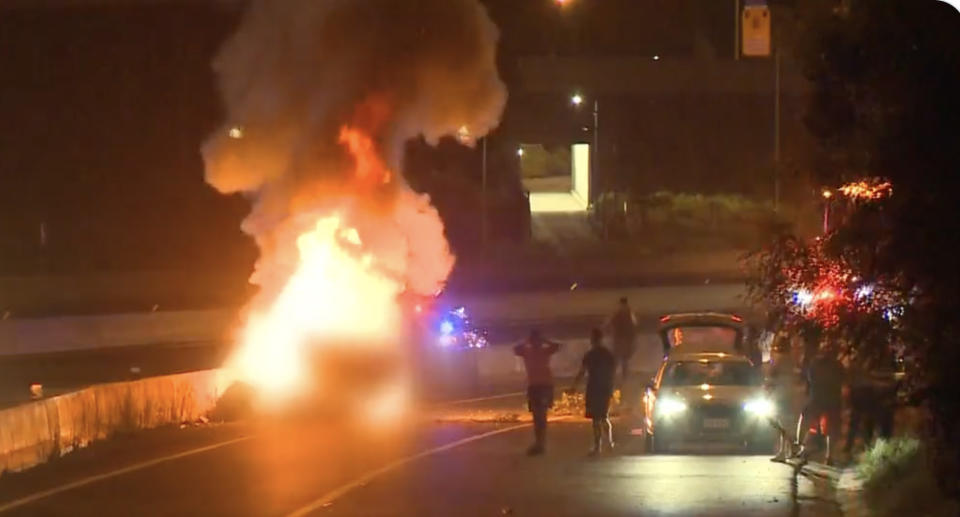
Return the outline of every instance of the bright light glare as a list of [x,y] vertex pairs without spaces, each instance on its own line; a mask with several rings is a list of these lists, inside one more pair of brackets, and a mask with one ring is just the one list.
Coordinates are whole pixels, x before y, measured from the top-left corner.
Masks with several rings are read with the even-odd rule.
[[570,193],[562,193],[541,192],[537,193],[530,193],[529,197],[531,213],[558,213],[585,212],[588,207],[580,198]]
[[409,390],[404,382],[398,381],[396,384],[389,386],[376,396],[372,397],[367,407],[367,415],[371,423],[385,423],[389,421],[394,421],[401,417],[407,410],[410,404],[409,395]]
[[670,397],[666,397],[659,400],[656,405],[656,410],[659,415],[664,416],[669,416],[684,412],[688,406],[682,399]]
[[583,102],[584,100],[581,94],[574,94],[571,98],[571,103],[575,106],[580,106]]
[[794,294],[794,300],[796,304],[804,308],[806,308],[810,306],[814,300],[814,296],[809,290],[805,289],[798,289]]
[[449,335],[453,333],[454,329],[454,324],[447,320],[444,320],[440,326],[440,330],[441,334],[445,335]]
[[347,337],[353,342],[374,345],[393,342],[399,321],[396,299],[403,287],[400,283],[376,269],[371,256],[363,253],[362,243],[355,229],[344,226],[338,215],[318,219],[312,228],[295,239],[299,258],[297,267],[270,306],[253,312],[242,336],[241,346],[232,359],[232,367],[240,379],[259,389],[262,394],[272,397],[284,396],[296,391],[308,381],[305,363],[308,349],[326,340],[341,341]]
[[229,137],[235,139],[239,139],[243,138],[244,134],[243,129],[238,126],[234,126],[229,129],[228,134]]
[[522,147],[517,149],[517,154],[519,157],[523,157],[525,153],[523,148]]
[[529,196],[531,213],[560,213],[585,212],[589,207],[590,185],[590,144],[575,144],[572,148],[572,174],[573,189],[568,193],[554,192],[531,192]]
[[867,298],[873,295],[874,290],[874,286],[871,284],[866,284],[868,285],[863,285],[858,288],[855,293],[855,298],[859,299]]
[[775,405],[769,400],[765,398],[756,398],[745,403],[743,407],[746,412],[758,417],[771,417],[776,411]]
[[464,145],[473,145],[474,141],[474,137],[467,126],[461,126],[457,133],[457,138],[460,143]]

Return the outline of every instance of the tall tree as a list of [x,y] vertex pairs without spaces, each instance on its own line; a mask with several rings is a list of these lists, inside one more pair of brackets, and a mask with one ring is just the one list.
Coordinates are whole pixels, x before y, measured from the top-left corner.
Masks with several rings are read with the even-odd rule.
[[[758,293],[766,293],[768,302],[776,305],[800,270],[810,272],[810,254],[822,253],[822,258],[862,283],[864,278],[881,284],[907,303],[894,328],[916,360],[917,395],[927,402],[933,416],[931,431],[946,489],[957,495],[960,466],[956,445],[960,440],[960,384],[953,379],[960,364],[960,274],[956,255],[960,247],[960,219],[958,197],[960,179],[960,13],[943,2],[932,0],[813,0],[799,4],[801,38],[798,53],[815,91],[806,122],[821,146],[816,175],[824,185],[839,185],[867,177],[891,181],[893,192],[888,198],[856,204],[822,243],[792,253],[785,239],[764,257]],[[849,337],[864,320],[841,315],[837,326]]]

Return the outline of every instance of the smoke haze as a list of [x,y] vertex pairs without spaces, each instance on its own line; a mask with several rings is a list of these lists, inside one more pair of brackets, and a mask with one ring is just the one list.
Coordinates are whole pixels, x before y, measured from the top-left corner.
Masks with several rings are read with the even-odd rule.
[[[426,196],[413,192],[401,176],[404,143],[421,135],[431,144],[466,127],[472,137],[481,137],[497,125],[506,101],[506,90],[496,70],[497,30],[478,0],[261,0],[252,2],[234,35],[226,42],[213,62],[228,120],[203,146],[207,182],[223,194],[242,193],[251,199],[253,207],[242,228],[256,239],[262,254],[252,281],[262,286],[265,298],[280,288],[295,266],[295,236],[311,226],[318,218],[336,212],[358,231],[365,247],[385,273],[400,279],[407,290],[429,295],[442,287],[453,265],[440,218]],[[365,141],[344,133],[347,128],[369,138]],[[368,149],[350,153],[351,147],[367,145]]]

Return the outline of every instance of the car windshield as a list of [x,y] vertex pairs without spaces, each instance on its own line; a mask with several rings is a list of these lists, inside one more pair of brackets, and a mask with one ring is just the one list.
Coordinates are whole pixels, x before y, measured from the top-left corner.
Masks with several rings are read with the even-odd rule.
[[715,385],[752,385],[757,384],[758,378],[750,364],[745,362],[715,361],[680,361],[669,364],[663,375],[661,383],[662,386],[689,386],[706,384]]

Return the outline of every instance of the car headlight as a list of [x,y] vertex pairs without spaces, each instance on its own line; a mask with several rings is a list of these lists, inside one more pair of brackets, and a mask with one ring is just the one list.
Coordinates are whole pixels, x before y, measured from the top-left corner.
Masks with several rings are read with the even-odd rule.
[[661,416],[669,416],[684,412],[687,408],[686,402],[681,399],[674,397],[666,397],[657,401],[656,406],[656,412]]
[[758,398],[752,399],[746,402],[743,407],[746,412],[758,417],[769,417],[775,414],[776,408],[773,402],[765,398],[760,397]]

